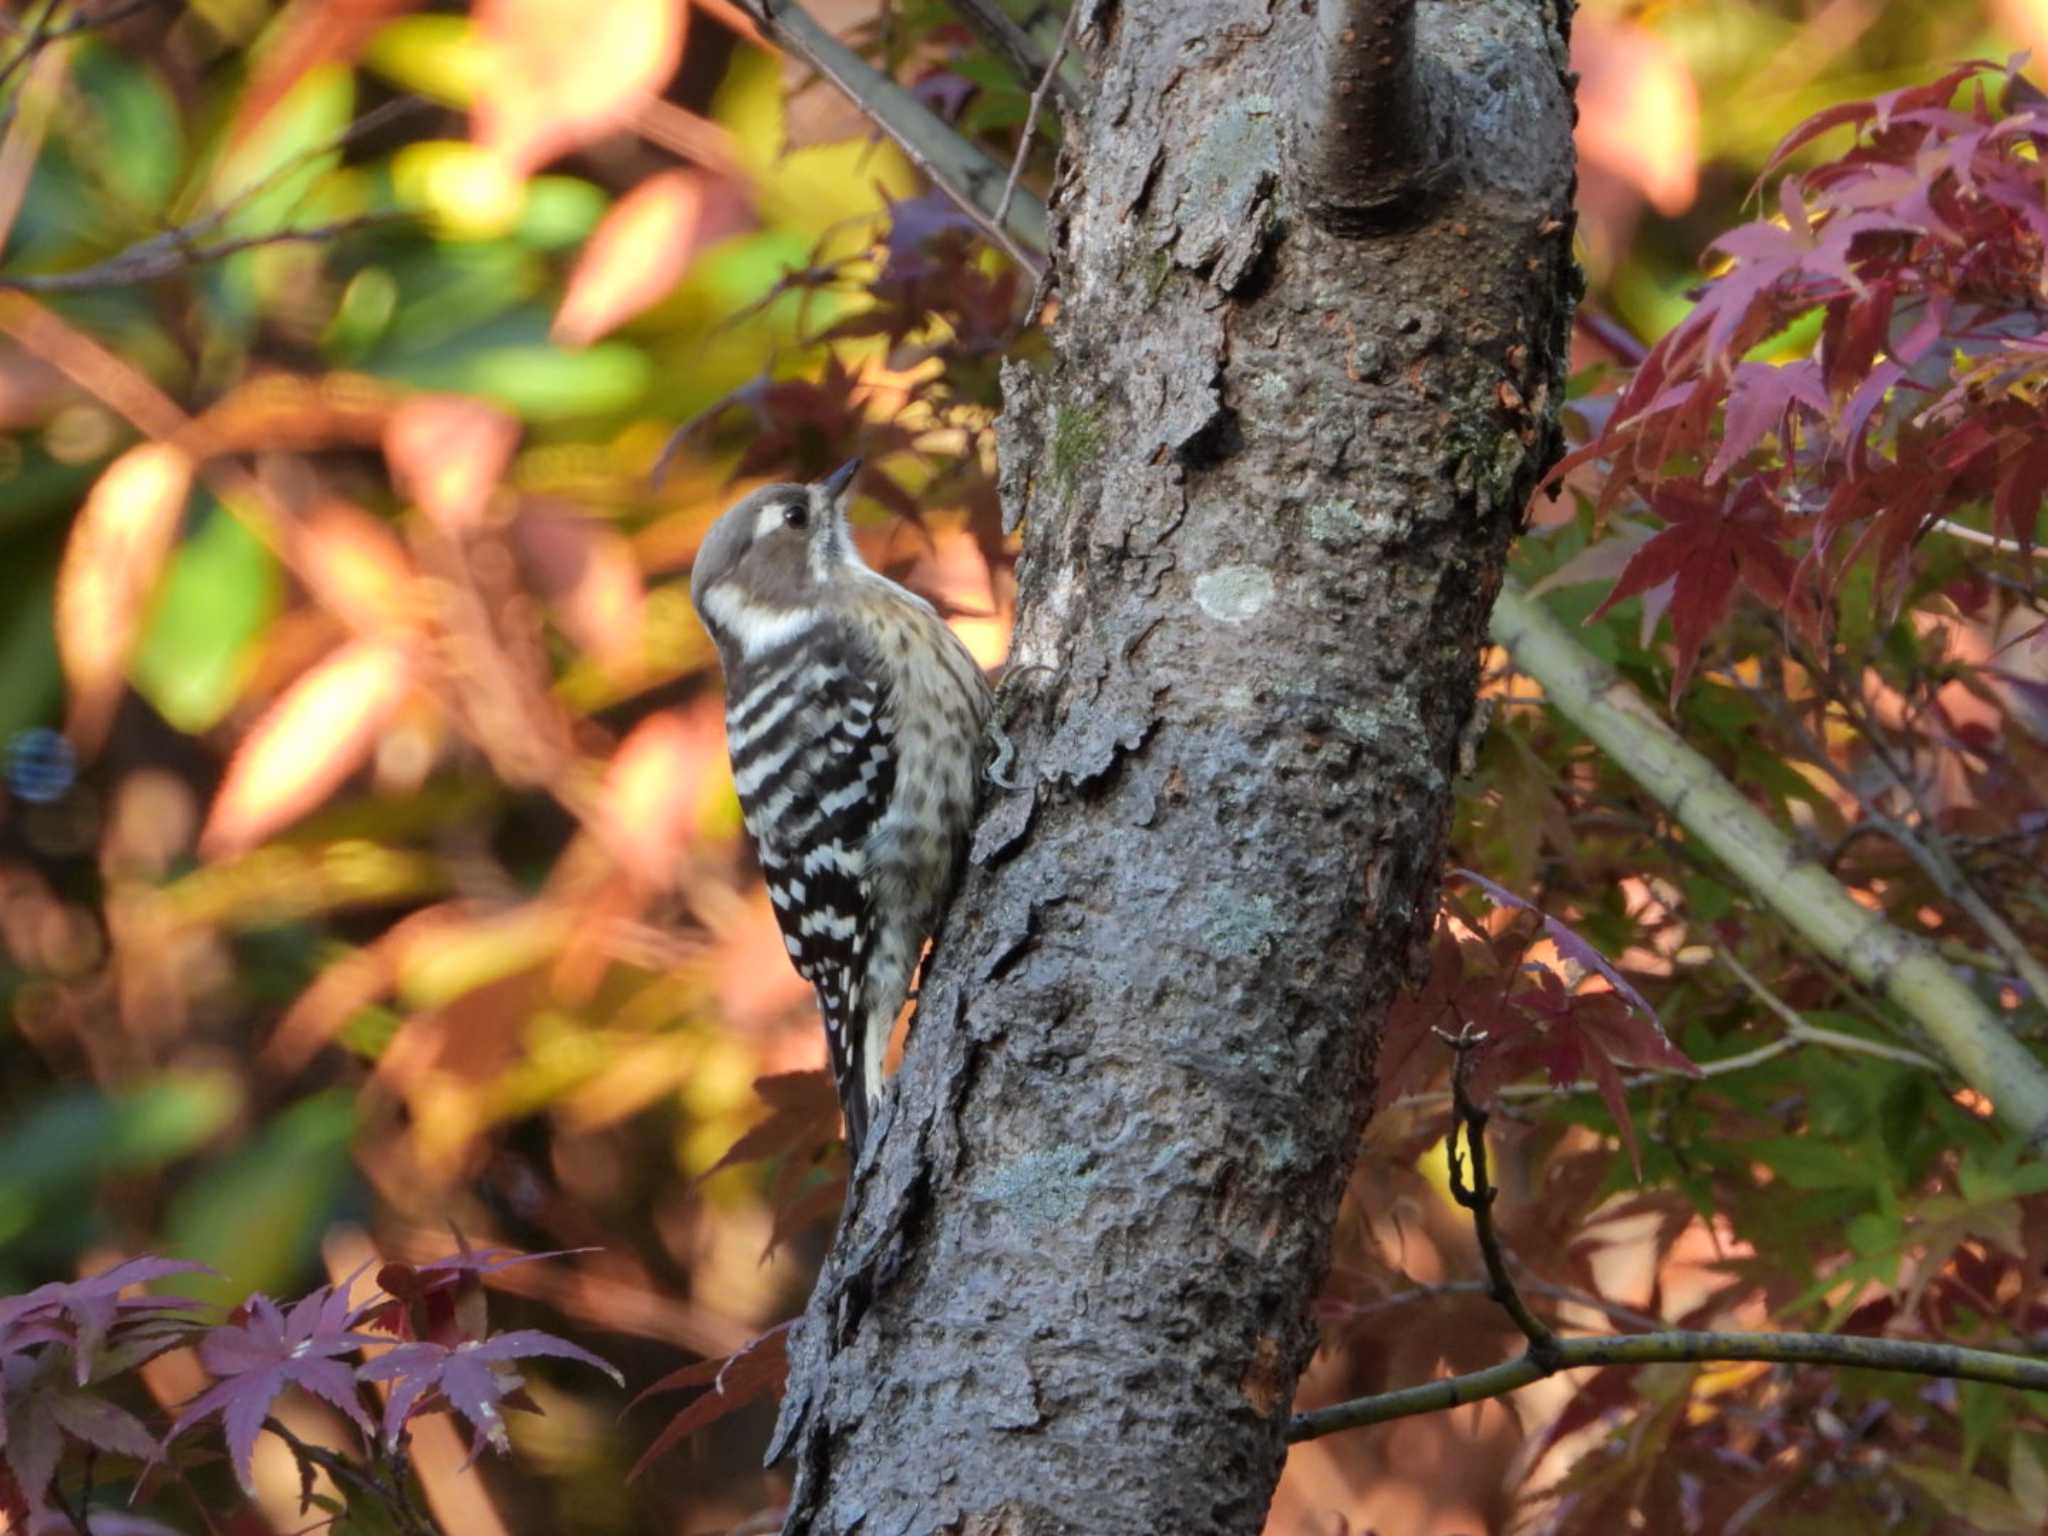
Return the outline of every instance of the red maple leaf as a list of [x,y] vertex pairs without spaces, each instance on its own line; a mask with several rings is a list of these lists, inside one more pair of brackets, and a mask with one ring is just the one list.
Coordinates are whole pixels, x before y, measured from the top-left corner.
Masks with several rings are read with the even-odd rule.
[[1731,501],[1711,494],[1695,484],[1673,481],[1651,495],[1650,508],[1668,524],[1636,552],[1607,598],[1591,617],[1597,619],[1619,602],[1669,582],[1673,584],[1669,613],[1678,653],[1670,694],[1674,703],[1690,680],[1705,640],[1726,616],[1739,586],[1747,586],[1756,596],[1797,623],[1813,642],[1818,640],[1818,613],[1794,584],[1795,562],[1782,546],[1784,516],[1769,500],[1762,481],[1750,480]]

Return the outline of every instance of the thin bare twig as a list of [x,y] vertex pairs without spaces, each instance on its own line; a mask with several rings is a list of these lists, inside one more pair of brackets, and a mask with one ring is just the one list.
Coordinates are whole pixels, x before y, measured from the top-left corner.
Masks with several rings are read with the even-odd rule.
[[749,9],[774,41],[830,81],[895,142],[916,165],[995,244],[1035,277],[1046,270],[1049,235],[1044,205],[1029,195],[1016,197],[1008,221],[993,217],[1002,184],[1002,168],[978,147],[950,128],[896,81],[883,74],[829,32],[796,0],[748,0]]
[[[1809,1023],[1773,993],[1729,951],[1717,945],[1715,955],[1763,1005],[1784,1023],[1788,1031],[1785,1042],[1789,1046],[1811,1044],[1874,1057],[1937,1072],[1942,1070],[1941,1064],[1922,1053],[1907,1047],[1895,1046]],[[1719,1061],[1710,1066],[1724,1066]]]
[[[1003,8],[1000,0],[955,0],[954,10],[987,48],[1011,69],[1020,82],[1027,82],[1049,72],[1057,76],[1056,87],[1064,110],[1080,106],[1086,81],[1077,69],[1061,69],[1056,56],[1049,65],[1043,39],[1049,6],[1040,6],[1030,25],[1020,23]],[[1070,0],[1073,11],[1081,9],[1089,0]]]
[[156,280],[251,249],[289,243],[320,243],[363,229],[407,220],[411,215],[390,213],[359,216],[326,224],[284,229],[202,245],[190,240],[190,226],[155,236],[93,265],[70,272],[14,275],[0,273],[0,288],[29,293],[75,292],[127,286]]
[[[1473,1050],[1488,1037],[1465,1024],[1456,1035],[1436,1032],[1457,1053],[1452,1079],[1457,1119],[1447,1151],[1451,1194],[1458,1204],[1470,1212],[1488,1278],[1488,1295],[1508,1313],[1528,1341],[1529,1355],[1548,1372],[1556,1368],[1557,1337],[1547,1324],[1533,1314],[1516,1287],[1492,1219],[1491,1209],[1499,1191],[1489,1181],[1485,1131],[1489,1116],[1470,1097],[1467,1081]],[[1459,1155],[1457,1130],[1462,1130],[1466,1157]],[[1465,1182],[1465,1157],[1469,1158],[1471,1179]]]
[[[1751,1069],[1802,1047],[1813,1046],[1895,1062],[1938,1073],[1945,1070],[1941,1063],[1919,1051],[1808,1023],[1777,998],[1723,950],[1716,953],[1787,1027],[1788,1034],[1744,1052],[1698,1064],[1700,1078],[1711,1078]],[[1516,1102],[1557,1098],[1598,1093],[1599,1085],[1589,1078],[1563,1084],[1523,1083],[1508,1085],[1497,1091],[1497,1101]],[[1434,1110],[1455,1104],[1449,1089],[1405,1094],[1388,1103],[1387,1110]],[[1632,1091],[1673,1080],[1669,1072],[1642,1072],[1622,1077],[1623,1088]]]
[[1722,1333],[1676,1330],[1649,1334],[1582,1337],[1556,1341],[1554,1366],[1547,1370],[1530,1353],[1489,1368],[1301,1413],[1290,1424],[1285,1438],[1293,1444],[1336,1432],[1444,1410],[1507,1394],[1560,1371],[1603,1366],[1750,1361],[1777,1364],[1808,1364],[1894,1372],[1938,1378],[1979,1381],[2015,1389],[2048,1390],[2048,1362],[2023,1355],[1867,1336],[1800,1333]]
[[1035,134],[1037,122],[1049,89],[1052,85],[1069,46],[1083,0],[1074,0],[1070,6],[1051,59],[1031,97],[1016,152],[994,215],[994,221],[999,228],[1005,224]]
[[1942,533],[1957,540],[1981,546],[2002,553],[2020,555],[2038,562],[2048,561],[2048,547],[2037,545],[2024,547],[2016,541],[1965,526],[1950,519],[1935,519],[1929,526],[1931,531]]
[[[1580,1306],[1600,1313],[1638,1333],[1663,1331],[1665,1321],[1582,1290],[1523,1274],[1516,1279],[1520,1290],[1558,1303]],[[1490,1281],[1473,1279],[1438,1282],[1414,1287],[1368,1301],[1356,1303],[1325,1303],[1325,1307],[1341,1307],[1344,1320],[1354,1320],[1447,1296],[1490,1295]]]
[[[1470,1100],[1466,1082],[1471,1051],[1486,1038],[1468,1025],[1455,1034],[1436,1032],[1458,1055],[1452,1081],[1457,1119],[1448,1153],[1452,1196],[1470,1212],[1487,1272],[1486,1293],[1508,1313],[1529,1343],[1522,1356],[1489,1368],[1301,1413],[1288,1424],[1287,1441],[1297,1443],[1340,1431],[1448,1409],[1498,1397],[1565,1370],[1601,1366],[1732,1361],[1828,1365],[1978,1381],[2020,1389],[2048,1389],[2048,1362],[2027,1355],[1861,1336],[1795,1333],[1720,1333],[1680,1330],[1561,1339],[1531,1312],[1509,1274],[1507,1258],[1492,1222],[1491,1208],[1497,1192],[1488,1181],[1484,1132],[1488,1116]],[[1461,1156],[1456,1137],[1461,1129],[1466,1154]],[[1470,1182],[1465,1179],[1465,1157],[1470,1156]]]

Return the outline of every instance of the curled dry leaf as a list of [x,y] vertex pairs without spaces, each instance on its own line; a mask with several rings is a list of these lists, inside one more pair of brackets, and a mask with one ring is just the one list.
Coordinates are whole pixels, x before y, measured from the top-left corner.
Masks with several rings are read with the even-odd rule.
[[684,169],[651,176],[613,207],[588,241],[572,274],[551,333],[563,345],[583,347],[657,303],[682,279],[696,250],[705,202],[703,179]]
[[680,59],[687,8],[676,0],[610,0],[595,6],[587,0],[478,0],[476,22],[493,49],[493,67],[483,79],[473,110],[474,141],[520,176],[619,127],[664,87]]
[[427,395],[409,400],[394,413],[383,434],[383,449],[399,489],[449,533],[477,527],[516,447],[520,428],[512,417],[482,402],[464,397]]
[[606,773],[602,802],[612,848],[634,878],[650,889],[665,889],[672,883],[708,770],[721,756],[716,728],[699,710],[694,719],[663,710],[644,719],[621,744]]
[[241,852],[320,803],[366,760],[384,726],[404,701],[411,679],[411,658],[406,648],[383,641],[359,641],[343,647],[297,680],[259,721],[231,763],[201,839],[201,851],[212,858]]
[[152,590],[173,544],[191,486],[193,463],[184,452],[165,443],[145,443],[130,449],[113,462],[95,484],[72,530],[55,587],[55,628],[60,657],[70,693],[67,733],[81,750],[89,753],[99,745],[119,696],[126,666]]

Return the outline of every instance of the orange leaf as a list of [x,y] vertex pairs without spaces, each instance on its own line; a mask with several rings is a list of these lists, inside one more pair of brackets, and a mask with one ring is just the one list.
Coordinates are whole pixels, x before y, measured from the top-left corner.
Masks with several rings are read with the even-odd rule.
[[642,654],[645,591],[632,541],[610,525],[561,504],[535,500],[520,513],[514,529],[517,543],[534,589],[550,604],[559,627],[580,647],[608,665],[626,665]]
[[479,28],[495,49],[495,67],[483,82],[473,110],[474,140],[522,176],[564,153],[588,143],[622,125],[666,84],[680,59],[687,10],[679,0],[479,0],[474,14]]
[[383,450],[401,492],[420,505],[446,531],[453,532],[478,527],[491,495],[507,467],[519,435],[515,419],[482,402],[458,396],[420,396],[406,402],[394,413],[383,434]]
[[339,649],[294,682],[259,721],[232,760],[201,839],[201,850],[210,858],[241,852],[320,803],[367,759],[382,729],[406,698],[412,666],[406,649],[379,641],[358,641]]
[[651,715],[638,724],[620,746],[608,768],[601,799],[612,848],[634,878],[651,889],[666,889],[672,884],[694,817],[707,770],[718,757],[719,738],[700,712],[694,721],[665,710]]
[[184,452],[167,444],[147,443],[133,447],[112,463],[95,484],[71,531],[55,590],[55,630],[61,661],[71,693],[67,731],[81,751],[92,752],[102,740],[120,693],[125,669],[149,597],[171,549],[190,490],[194,464]]
[[658,302],[680,281],[696,251],[704,204],[704,187],[698,175],[677,169],[650,177],[614,206],[587,242],[571,277],[552,330],[553,339],[567,346],[585,346]]
[[1644,26],[1589,16],[1572,30],[1572,64],[1581,74],[1577,97],[1580,116],[1576,136],[1579,151],[1589,163],[1631,184],[1662,213],[1672,217],[1690,208],[1697,191],[1700,112],[1697,88],[1685,58],[1668,42]]
[[239,144],[309,71],[328,62],[353,62],[384,21],[419,4],[419,0],[296,0],[275,30],[275,40],[263,49],[237,110],[229,140]]

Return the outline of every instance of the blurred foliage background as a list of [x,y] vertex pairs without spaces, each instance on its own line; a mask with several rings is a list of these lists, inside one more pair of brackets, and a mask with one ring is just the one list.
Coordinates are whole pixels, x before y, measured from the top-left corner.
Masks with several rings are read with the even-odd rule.
[[[985,665],[1002,662],[1014,588],[992,482],[997,360],[1034,344],[1029,285],[831,90],[765,45],[729,0],[480,0],[473,6],[382,0],[30,0],[0,35],[0,549],[0,1294],[151,1250],[213,1265],[212,1300],[298,1292],[379,1253],[419,1259],[471,1241],[585,1253],[500,1273],[495,1316],[577,1337],[643,1384],[688,1361],[724,1356],[800,1307],[843,1186],[821,1038],[739,831],[710,652],[685,599],[689,558],[711,519],[750,485],[866,458],[861,536],[872,560],[942,603]],[[1708,239],[1738,220],[1770,146],[1815,109],[2048,40],[2042,0],[1591,0],[1576,19],[1588,369],[1682,316]],[[1682,1149],[1727,1133],[1727,1110],[1673,1109],[1637,1187],[1597,1101],[1538,1105],[1505,1137],[1522,1257],[1605,1299],[1675,1319],[1722,1284],[1733,1254],[1774,1279],[1744,1304],[1758,1321],[1813,1305],[1781,1280],[1854,1205],[1735,1189]],[[1545,893],[1650,986],[1677,1038],[1703,1060],[1758,1007],[1726,970],[1673,960],[1740,901],[1630,827],[1626,785],[1590,785],[1623,832],[1595,858],[1550,785],[1586,772],[1570,733],[1509,710],[1467,795],[1460,854],[1513,889]],[[459,1443],[421,1444],[421,1469],[443,1528],[466,1532],[723,1531],[778,1503],[782,1474],[759,1470],[766,1406],[720,1420],[626,1482],[668,1412],[566,1374],[513,1427],[518,1456],[465,1468]],[[1331,1289],[1332,1342],[1307,1395],[1340,1396],[1506,1355],[1513,1339],[1481,1297],[1437,1294],[1422,1324],[1387,1298],[1473,1273],[1463,1219],[1443,1195],[1440,1130],[1395,1108],[1375,1129]],[[1556,1382],[1517,1401],[1297,1448],[1271,1522],[1277,1532],[1503,1530],[1544,1517],[1526,1496],[1571,1462],[1540,1435],[1573,1397]],[[820,0],[810,8],[1006,163],[1030,94],[930,0]],[[1817,1160],[1864,1136],[1981,1138],[1987,1208],[2020,1195],[1992,1130],[1894,1062],[1832,1064],[1840,1103],[1780,1139],[1790,1187],[1839,1192]],[[1999,1490],[2025,1473],[2021,1411],[1956,1390],[1913,1406],[1960,1480],[1988,1445]],[[1863,1409],[1770,1390],[1750,1371],[1669,1374],[1635,1426],[1755,1392],[1745,1411],[1855,1425]],[[1759,917],[1723,929],[1753,973],[1815,1017],[1854,1008]],[[1724,689],[1700,688],[1681,723],[1741,753],[1740,782],[1799,780]],[[1594,626],[1596,648],[1649,674],[1662,664],[1628,608]],[[1566,514],[1548,513],[1519,558],[1538,576],[1585,542]],[[1933,1529],[1948,1491],[1884,1471],[1898,1520]],[[258,1458],[280,1530],[294,1529],[295,1475],[286,1457]],[[1889,1170],[1895,1207],[1939,1176],[1933,1144]],[[204,1379],[178,1355],[151,1364],[148,1391],[175,1403]],[[1796,1057],[1743,1101],[1758,1137]],[[1024,178],[1046,186],[1057,124],[1043,122]],[[342,1433],[310,1399],[291,1408],[307,1437]],[[1618,1420],[1583,1411],[1572,1455]],[[1955,1239],[2019,1223],[2004,1207]]]

